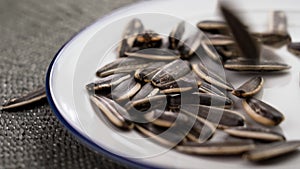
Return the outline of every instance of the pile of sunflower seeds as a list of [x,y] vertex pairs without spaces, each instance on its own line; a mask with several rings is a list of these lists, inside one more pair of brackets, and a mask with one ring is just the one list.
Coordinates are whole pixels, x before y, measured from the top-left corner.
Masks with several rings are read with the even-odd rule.
[[[145,30],[142,21],[136,18],[131,20],[126,27],[118,51],[119,58],[97,70],[98,80],[85,86],[90,94],[90,99],[95,106],[114,126],[127,131],[134,129],[163,146],[171,146],[176,150],[183,153],[203,155],[232,155],[243,154],[243,157],[251,161],[259,161],[279,156],[295,150],[300,146],[300,141],[286,141],[285,136],[280,132],[273,130],[273,126],[278,126],[284,119],[284,115],[271,105],[253,97],[262,89],[265,80],[260,76],[255,76],[236,88],[227,80],[203,61],[208,58],[216,62],[219,67],[234,71],[267,72],[287,71],[291,66],[269,58],[278,57],[270,47],[277,48],[288,44],[288,50],[299,55],[299,44],[291,42],[291,38],[287,31],[287,23],[285,13],[281,11],[273,12],[270,27],[270,32],[249,33],[248,29],[226,5],[221,5],[220,9],[226,21],[213,21],[209,20],[200,22],[196,25],[201,31],[185,40],[182,39],[185,32],[185,23],[181,22],[174,27],[167,39],[152,30]],[[210,141],[216,133],[225,133],[228,138],[221,141]],[[234,105],[241,103],[247,115],[233,109]],[[233,100],[237,98],[242,101],[235,103]],[[169,130],[175,126],[179,126],[174,130]],[[201,38],[204,32],[206,38]],[[169,131],[164,135],[160,134]]]
[[[186,39],[182,39],[185,32],[185,23],[181,22],[175,26],[167,38],[151,30],[145,30],[142,21],[136,18],[131,20],[126,27],[118,49],[118,59],[98,69],[96,73],[98,80],[86,85],[92,103],[112,125],[124,131],[136,130],[161,145],[169,147],[183,153],[202,155],[234,155],[241,154],[250,161],[260,161],[283,155],[296,150],[300,145],[300,140],[287,141],[282,133],[274,130],[274,126],[278,126],[284,119],[284,115],[274,107],[254,97],[263,88],[264,82],[263,76],[256,76],[252,77],[239,87],[235,89],[222,73],[224,69],[242,72],[263,72],[267,73],[288,71],[290,66],[275,58],[281,58],[271,49],[287,45],[288,51],[296,55],[300,55],[300,46],[298,42],[292,43],[287,28],[287,20],[284,12],[280,11],[273,12],[268,32],[248,32],[248,27],[240,21],[234,12],[225,5],[221,3],[220,8],[225,21],[202,21],[197,24],[200,31]],[[45,88],[41,88],[20,98],[12,99],[0,107],[1,110],[13,109],[45,99]],[[220,133],[227,136],[219,141],[212,141]],[[247,114],[235,110],[239,103]]]

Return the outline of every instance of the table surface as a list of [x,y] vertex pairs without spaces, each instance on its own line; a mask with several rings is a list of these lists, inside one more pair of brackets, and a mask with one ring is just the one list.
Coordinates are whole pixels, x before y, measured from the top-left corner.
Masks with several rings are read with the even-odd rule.
[[[0,0],[0,37],[1,41],[0,46],[0,104],[12,97],[17,97],[39,87],[44,85],[46,71],[49,64],[53,57],[63,44],[69,40],[72,36],[101,17],[115,9],[134,2],[137,0],[110,1],[106,0],[28,0],[24,1],[12,0]],[[97,168],[105,169],[118,168],[127,168],[127,167],[100,154],[94,152],[84,146],[72,135],[65,129],[55,116],[46,101],[45,102],[28,109],[11,112],[0,111],[0,169],[5,168]]]

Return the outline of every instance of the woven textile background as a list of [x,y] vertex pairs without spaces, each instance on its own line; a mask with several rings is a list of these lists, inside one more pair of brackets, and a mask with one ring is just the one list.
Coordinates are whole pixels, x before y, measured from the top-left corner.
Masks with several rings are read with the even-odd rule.
[[[1,104],[11,97],[16,97],[35,89],[40,86],[44,85],[45,75],[48,66],[54,55],[66,41],[80,30],[89,25],[99,18],[115,9],[130,3],[135,2],[133,0],[112,1],[108,0],[0,0],[0,102]],[[72,169],[81,168],[99,168],[103,169],[120,168],[126,167],[90,150],[77,141],[62,125],[54,115],[46,102],[33,108],[14,112],[10,112],[0,111],[0,169],[5,168],[68,168]]]

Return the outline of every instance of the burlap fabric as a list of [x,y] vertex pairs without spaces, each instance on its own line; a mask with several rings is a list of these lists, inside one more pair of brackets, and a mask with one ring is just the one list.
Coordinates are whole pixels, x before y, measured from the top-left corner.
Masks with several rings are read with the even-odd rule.
[[[89,25],[99,18],[115,9],[130,3],[134,2],[134,0],[111,1],[109,0],[22,0],[0,0],[0,104],[11,97],[17,97],[38,87],[44,85],[46,71],[49,64],[55,54],[64,43],[72,36],[85,27]],[[29,109],[12,112],[0,111],[0,168],[56,168],[68,168],[72,169],[81,168],[100,168],[102,169],[123,168],[127,167],[90,150],[77,141],[62,125],[54,115],[48,104],[45,102],[40,105]]]

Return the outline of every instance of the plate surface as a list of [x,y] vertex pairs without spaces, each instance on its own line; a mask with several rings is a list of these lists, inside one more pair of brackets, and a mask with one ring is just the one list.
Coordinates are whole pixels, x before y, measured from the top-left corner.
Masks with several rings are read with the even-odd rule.
[[[182,168],[215,168],[219,167],[235,169],[244,168],[293,168],[300,163],[300,153],[295,153],[288,158],[279,160],[263,165],[256,165],[235,157],[212,157],[187,155],[168,150],[154,143],[145,140],[135,132],[120,132],[116,130],[97,116],[90,103],[88,95],[84,86],[95,79],[95,71],[100,67],[112,61],[116,58],[115,50],[117,42],[121,39],[123,29],[128,21],[134,17],[139,17],[147,27],[164,34],[168,34],[172,27],[182,19],[194,25],[201,20],[218,18],[217,7],[217,1],[195,0],[184,1],[178,0],[171,1],[146,1],[120,9],[99,20],[81,32],[69,41],[58,53],[49,67],[46,86],[48,99],[55,113],[68,129],[87,145],[94,149],[124,162],[143,167]],[[299,78],[300,72],[300,59],[292,55],[283,47],[277,51],[284,61],[292,66],[288,74],[264,75],[266,83],[262,93],[258,97],[276,107],[286,115],[286,120],[280,125],[288,140],[300,139],[298,128],[300,120],[299,108],[300,96]],[[294,41],[300,41],[300,21],[300,3],[295,0],[284,1],[265,0],[267,1],[254,0],[250,1],[231,1],[239,9],[241,14],[252,29],[262,31],[267,29],[267,20],[271,10],[282,10],[286,12],[289,25],[288,29]],[[229,72],[233,85],[236,87],[249,77],[248,75]]]

